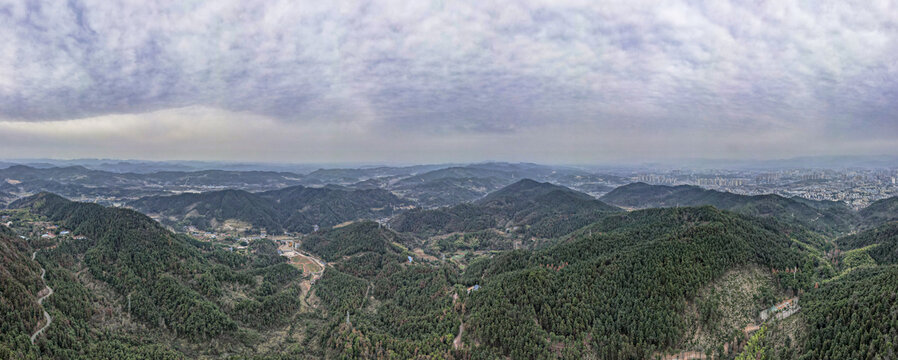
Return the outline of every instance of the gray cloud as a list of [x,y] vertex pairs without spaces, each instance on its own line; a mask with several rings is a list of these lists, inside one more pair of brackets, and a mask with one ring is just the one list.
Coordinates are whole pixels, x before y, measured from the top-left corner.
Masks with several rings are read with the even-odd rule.
[[[498,144],[497,137],[524,139],[538,131],[555,137],[580,139],[590,134],[596,141],[578,143],[580,147],[530,148],[531,155],[550,153],[554,156],[581,159],[597,151],[609,151],[610,136],[622,136],[647,156],[686,155],[715,147],[730,155],[749,156],[760,146],[790,155],[810,151],[883,152],[898,151],[898,3],[892,1],[781,1],[759,2],[715,1],[532,1],[510,2],[400,1],[343,2],[249,1],[171,2],[73,1],[11,2],[0,6],[0,79],[0,120],[6,119],[7,137],[47,127],[73,119],[103,119],[88,124],[106,123],[115,114],[137,114],[137,118],[159,122],[159,114],[183,113],[169,109],[202,109],[226,118],[218,126],[246,126],[230,118],[273,122],[292,129],[339,128],[364,129],[359,138],[388,134],[448,139],[446,148],[467,136]],[[386,149],[379,156],[407,154],[409,149],[374,142],[366,145]],[[121,150],[111,144],[94,152],[112,155]],[[199,131],[193,141],[217,143]],[[497,149],[463,142],[484,152],[502,152]],[[808,138],[827,146],[807,147]],[[310,130],[293,134],[304,141]],[[752,137],[754,141],[737,141],[738,135]],[[681,137],[679,141],[659,139],[664,136]],[[70,149],[90,150],[71,143]]]

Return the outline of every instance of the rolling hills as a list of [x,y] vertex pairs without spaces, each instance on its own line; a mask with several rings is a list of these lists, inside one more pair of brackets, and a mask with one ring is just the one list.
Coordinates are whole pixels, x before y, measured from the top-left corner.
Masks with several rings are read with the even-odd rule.
[[760,221],[709,207],[689,208],[650,209],[609,216],[579,231],[568,240],[535,252],[509,252],[469,267],[462,280],[470,284],[480,283],[482,289],[470,295],[468,323],[477,345],[470,350],[515,358],[581,357],[591,353],[600,358],[650,358],[658,352],[681,347],[686,336],[684,318],[687,302],[695,298],[698,290],[730,270],[751,264],[769,268],[790,268],[802,263],[804,254],[791,240]]
[[581,193],[561,186],[524,179],[492,193],[474,202],[454,206],[428,210],[416,209],[400,214],[391,221],[391,227],[397,231],[427,234],[436,234],[458,232],[469,232],[493,228],[502,229],[511,229],[516,227],[534,236],[543,237],[554,237],[568,233],[608,213],[621,210]]
[[[31,213],[47,222],[54,223],[77,234],[78,238],[66,238],[41,251],[37,258],[47,270],[47,281],[57,292],[45,304],[55,321],[47,330],[45,338],[38,345],[42,356],[53,358],[118,358],[122,357],[176,359],[220,355],[217,351],[248,354],[260,340],[255,334],[273,327],[280,327],[299,309],[302,291],[298,283],[302,272],[285,263],[286,259],[278,255],[274,243],[264,239],[254,242],[250,253],[241,255],[170,232],[148,217],[132,210],[69,201],[54,194],[43,193],[15,201],[11,206]],[[229,345],[209,347],[223,341]],[[104,331],[111,326],[120,330]]]
[[320,188],[310,188],[299,185],[260,193],[252,193],[240,190],[228,190],[200,193],[187,193],[178,195],[145,197],[131,202],[128,205],[146,213],[162,215],[169,224],[188,224],[204,230],[221,229],[228,220],[237,220],[251,225],[256,233],[263,229],[275,234],[283,231],[300,232],[311,232],[315,225],[329,227],[348,221],[369,218],[377,218],[391,214],[394,208],[407,205],[407,201],[402,200],[386,190],[376,189],[357,190],[338,186],[331,186]]
[[675,186],[653,185],[642,183],[633,183],[615,189],[600,198],[604,202],[615,205],[630,208],[670,207],[711,205],[721,209],[748,215],[764,217],[773,217],[786,222],[793,222],[822,233],[831,234],[848,233],[856,221],[854,213],[843,204],[832,202],[816,202],[811,200],[786,198],[775,194],[749,196],[704,189],[699,187],[686,185]]

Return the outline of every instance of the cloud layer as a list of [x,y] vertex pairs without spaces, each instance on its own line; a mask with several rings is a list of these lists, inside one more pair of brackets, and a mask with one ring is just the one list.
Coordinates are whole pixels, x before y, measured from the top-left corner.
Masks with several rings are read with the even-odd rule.
[[[125,157],[136,143],[118,140],[139,137],[142,156],[220,158],[235,156],[261,160],[408,160],[547,159],[557,163],[636,157],[702,156],[773,157],[822,153],[886,153],[898,151],[898,1],[837,1],[703,2],[676,1],[536,1],[506,2],[406,1],[342,2],[250,1],[178,2],[61,1],[0,3],[0,102],[0,150],[11,154],[65,157],[68,152],[89,156]],[[258,137],[276,139],[278,149],[252,147],[234,155],[234,143],[253,144]],[[21,140],[62,135],[51,150]]]

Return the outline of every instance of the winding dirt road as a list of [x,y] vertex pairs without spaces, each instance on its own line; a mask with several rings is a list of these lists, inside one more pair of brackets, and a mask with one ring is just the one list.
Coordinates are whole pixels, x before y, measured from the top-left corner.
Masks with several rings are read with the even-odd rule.
[[[43,314],[46,320],[46,324],[38,330],[32,335],[30,339],[32,344],[34,344],[36,337],[40,335],[46,328],[50,326],[52,322],[52,318],[46,310],[43,310],[43,306],[42,308]],[[47,298],[53,294],[53,289],[46,285],[45,277],[46,271],[42,266],[41,268],[41,280],[45,282],[46,289],[48,290],[47,294],[41,297],[37,300],[38,304],[42,306],[43,301]],[[32,260],[35,260],[36,255],[37,251],[32,254]]]

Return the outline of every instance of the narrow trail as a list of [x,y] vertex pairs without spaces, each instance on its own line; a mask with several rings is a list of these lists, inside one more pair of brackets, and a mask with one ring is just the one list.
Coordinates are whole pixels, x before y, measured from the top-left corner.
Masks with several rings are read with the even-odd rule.
[[459,350],[463,346],[462,341],[462,337],[464,330],[465,325],[463,321],[463,319],[459,327],[459,331],[457,336],[456,337],[453,341],[453,347],[455,350]]
[[[464,320],[464,312],[465,314],[464,304],[462,304],[462,309],[458,334],[453,341],[453,350],[460,350],[463,346],[462,338],[465,327]],[[453,299],[453,305],[458,296],[457,292]]]
[[[43,305],[42,304],[44,300],[53,294],[53,289],[46,285],[45,277],[46,271],[42,266],[41,268],[41,280],[45,282],[46,289],[48,290],[47,294],[41,297],[37,300],[38,304],[42,307],[43,314],[46,320],[46,324],[34,333],[30,338],[32,344],[34,344],[36,337],[40,335],[44,330],[50,326],[52,322],[52,318],[47,311],[43,309]],[[31,260],[35,260],[36,255],[37,251],[32,254]]]

